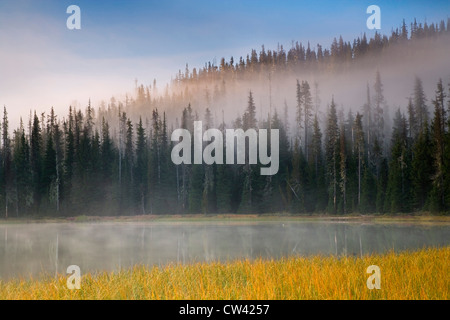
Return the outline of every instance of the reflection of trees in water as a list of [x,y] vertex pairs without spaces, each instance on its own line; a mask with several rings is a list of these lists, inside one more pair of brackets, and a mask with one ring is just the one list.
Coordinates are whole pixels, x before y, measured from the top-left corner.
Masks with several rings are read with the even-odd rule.
[[55,241],[50,243],[48,247],[48,251],[49,263],[54,266],[55,277],[57,276],[58,272],[58,263],[59,243],[59,236],[60,235],[56,234]]
[[75,264],[81,267],[82,272],[106,270],[116,270],[137,264],[158,265],[162,266],[170,262],[185,263],[200,261],[223,261],[247,258],[277,258],[294,254],[305,256],[316,254],[330,255],[330,254],[358,256],[375,252],[421,248],[425,245],[429,246],[450,245],[449,226],[437,226],[429,227],[414,225],[402,225],[318,222],[291,223],[287,222],[273,222],[242,225],[220,224],[158,224],[144,225],[112,224],[34,225],[0,226],[0,277],[4,278],[15,275],[34,276],[44,272],[51,276],[56,270],[63,273],[68,265]]

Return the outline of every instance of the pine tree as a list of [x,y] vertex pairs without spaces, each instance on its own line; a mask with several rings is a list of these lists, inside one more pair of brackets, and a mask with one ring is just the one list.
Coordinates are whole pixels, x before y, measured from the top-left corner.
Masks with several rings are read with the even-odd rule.
[[[289,177],[289,168],[292,166],[288,139],[283,122],[281,120],[278,115],[277,109],[275,109],[272,119],[268,119],[268,121],[263,123],[264,128],[266,128],[269,136],[271,134],[271,130],[275,129],[279,130],[279,170],[276,175],[263,177],[259,176],[256,176],[258,187],[256,191],[258,198],[260,198],[259,205],[259,212],[277,212],[286,210],[288,207],[287,201],[285,193],[287,187],[286,182]],[[269,153],[271,149],[271,145],[269,143]]]
[[[183,163],[181,166],[181,190],[180,194],[181,206],[181,210],[184,212],[189,209],[189,192],[191,172],[191,165]],[[182,115],[181,126],[184,129],[188,130],[192,135],[193,131],[193,125],[194,117],[193,119],[191,104],[189,103],[187,108],[184,108]],[[193,146],[193,140],[192,143]],[[192,153],[191,156],[192,158]]]
[[301,87],[302,95],[303,108],[303,112],[304,120],[303,118],[304,137],[304,141],[305,155],[306,159],[309,159],[309,154],[308,150],[309,144],[309,140],[308,136],[310,129],[311,122],[313,113],[313,108],[312,97],[310,91],[310,87],[307,81],[302,81]]
[[[228,213],[232,212],[232,198],[234,186],[233,176],[233,171],[230,165],[222,165],[217,166],[216,185],[216,198],[217,212],[222,213]],[[226,145],[226,140],[225,132],[226,128],[224,120],[222,118],[222,123],[220,127],[221,132],[225,138],[223,142],[223,155],[226,151],[225,147]]]
[[2,140],[1,161],[2,159],[0,178],[0,187],[2,187],[0,193],[0,199],[3,198],[4,207],[5,211],[5,217],[8,218],[9,212],[9,205],[13,203],[13,178],[12,165],[11,142],[9,136],[9,123],[7,114],[6,107],[4,107],[3,119],[2,130]]
[[48,135],[43,166],[43,170],[42,185],[44,191],[50,203],[56,202],[54,198],[55,194],[55,189],[54,189],[56,181],[56,152],[53,145],[53,136],[50,131]]
[[199,164],[193,164],[192,167],[191,176],[189,182],[190,182],[188,198],[189,200],[189,211],[192,213],[198,213],[202,212],[202,207],[203,185],[203,181],[204,173],[203,166]]
[[93,135],[94,119],[94,110],[91,106],[91,102],[89,98],[87,109],[86,107],[86,113],[85,132],[86,137],[90,137]]
[[41,146],[42,142],[41,137],[41,130],[39,120],[35,112],[34,114],[31,136],[30,147],[30,158],[32,174],[33,196],[34,212],[39,212],[39,208],[43,192],[42,187],[42,165]]
[[372,157],[371,152],[373,140],[372,131],[373,133],[372,110],[372,106],[371,101],[369,84],[367,84],[366,95],[366,102],[363,107],[363,116],[364,130],[366,134],[367,148],[367,157],[368,161],[372,161]]
[[[135,152],[134,143],[134,132],[133,125],[130,119],[123,114],[125,126],[125,143],[123,159],[122,180],[122,193],[124,198],[123,205],[123,210],[128,210],[132,211],[135,209],[136,197],[135,189],[136,185],[134,180],[135,174],[134,176],[135,159],[134,150]],[[127,212],[127,214],[131,214],[133,212]],[[141,195],[137,194],[138,198]]]
[[365,152],[364,147],[365,144],[364,139],[364,134],[362,126],[362,116],[358,112],[353,125],[353,129],[355,140],[355,146],[354,150],[356,155],[357,163],[358,188],[358,207],[360,207],[361,203],[362,179],[363,173],[365,172],[364,165],[364,156]]
[[286,195],[287,186],[286,183],[287,179],[289,179],[289,174],[292,168],[292,152],[290,144],[287,123],[287,113],[283,122],[279,117],[276,108],[272,121],[271,128],[279,130],[279,170],[277,174],[271,177],[273,181],[272,182],[274,186],[275,193],[281,197],[281,201],[280,206],[278,210],[288,210],[288,205]]
[[[177,212],[177,191],[175,186],[176,184],[175,168],[170,155],[171,149],[169,145],[169,141],[167,123],[167,119],[166,114],[164,111],[163,116],[161,131],[160,145],[161,177],[161,206],[169,212]],[[151,186],[151,180],[149,183],[149,190]]]
[[101,183],[103,179],[101,169],[102,165],[101,150],[101,141],[100,134],[98,128],[95,128],[93,135],[90,142],[91,148],[89,167],[90,176],[86,180],[88,181],[89,187],[87,189],[90,195],[90,200],[91,206],[87,209],[95,211],[99,208],[104,207],[105,196],[104,192],[100,190]]
[[[444,179],[445,185],[444,185],[446,197],[446,209],[450,208],[450,118],[449,116],[447,116],[445,135],[444,164],[444,168],[445,174]],[[447,115],[448,115],[450,114],[450,84],[449,82],[448,87],[449,91],[447,95],[448,100],[447,101]]]
[[384,138],[385,118],[385,114],[387,114],[384,109],[386,109],[386,103],[383,92],[383,87],[379,71],[376,71],[376,80],[374,86],[374,91],[375,91],[373,99],[374,99],[373,104],[373,116],[374,134],[378,141],[381,146],[384,146]]
[[347,178],[348,180],[347,173],[347,161],[346,142],[345,131],[344,126],[341,126],[339,141],[339,184],[341,195],[340,200],[342,201],[339,205],[339,209],[343,214],[347,214]]
[[311,145],[312,164],[311,165],[312,169],[311,180],[314,184],[312,192],[313,198],[313,202],[315,205],[314,211],[321,211],[325,209],[327,202],[327,197],[325,181],[324,168],[323,156],[322,147],[322,135],[319,124],[317,113],[314,117],[313,126],[313,131]]
[[15,144],[14,157],[14,172],[16,191],[16,215],[19,216],[19,213],[26,215],[32,204],[33,194],[31,188],[31,177],[30,154],[30,147],[25,135],[25,130],[24,132],[22,121],[19,129],[16,133],[20,140]]
[[420,78],[416,77],[414,87],[414,96],[413,101],[415,114],[417,118],[417,128],[418,132],[423,132],[424,128],[428,123],[428,112],[426,104],[426,99],[423,88],[422,82]]
[[100,152],[99,159],[99,177],[100,185],[104,191],[100,198],[101,200],[109,205],[108,209],[111,214],[120,214],[120,202],[117,202],[118,198],[118,191],[119,191],[117,182],[114,178],[116,173],[117,168],[116,163],[111,160],[117,159],[117,153],[112,139],[110,135],[110,131],[109,124],[103,116],[102,118],[101,135],[101,139],[99,147]]
[[[364,170],[362,179],[361,192],[361,201],[359,209],[361,213],[372,213],[376,211],[376,199],[378,195],[378,186],[376,183],[373,173],[369,170],[368,166],[364,166]],[[383,187],[383,183],[380,178],[380,187]],[[381,178],[385,180],[385,177]],[[380,202],[384,200],[380,199]],[[382,198],[381,193],[380,198]]]
[[292,171],[290,181],[288,182],[288,186],[294,197],[291,206],[292,206],[291,210],[295,213],[302,213],[306,211],[305,200],[305,195],[307,192],[306,188],[307,176],[307,163],[300,145],[298,137],[294,142],[292,161]]
[[[254,192],[254,183],[255,170],[254,166],[249,163],[248,153],[246,153],[245,163],[242,168],[243,180],[243,187],[241,199],[241,203],[239,207],[239,211],[245,213],[253,212],[254,200],[255,195]],[[242,118],[243,130],[245,131],[251,128],[256,129],[257,127],[256,113],[256,109],[253,98],[252,92],[250,91],[248,100],[248,104],[245,112]]]
[[148,154],[146,137],[145,130],[142,123],[142,118],[140,117],[136,132],[137,136],[136,145],[136,164],[134,172],[135,176],[134,180],[137,190],[136,194],[140,210],[139,210],[142,214],[146,214],[146,208],[148,188]]
[[401,37],[402,41],[404,41],[408,40],[408,32],[406,24],[404,19],[403,19],[401,31]]
[[74,170],[75,154],[75,139],[73,129],[74,125],[74,121],[72,111],[72,106],[69,109],[69,117],[67,122],[65,125],[65,137],[66,141],[65,143],[66,147],[64,161],[64,188],[66,204],[66,210],[68,211],[71,206],[72,198],[72,190],[73,182],[72,182]]
[[409,98],[408,107],[407,106],[408,118],[408,122],[409,126],[407,127],[409,128],[408,132],[408,136],[411,141],[415,140],[419,132],[419,128],[416,116],[416,111],[412,102],[412,98]]
[[[211,165],[203,165],[204,174],[204,178],[202,200],[202,212],[207,213],[215,211],[215,182],[214,184],[215,178],[214,174],[215,170],[215,164]],[[211,112],[208,107],[205,112],[204,121],[204,126],[205,131],[213,127],[213,120]]]
[[218,213],[229,213],[233,210],[232,206],[233,176],[233,171],[229,165],[221,165],[217,167],[216,194],[217,208]]
[[329,196],[329,201],[328,210],[333,213],[337,213],[337,207],[338,167],[338,159],[339,147],[338,143],[339,135],[339,131],[337,121],[337,116],[335,103],[333,97],[328,113],[326,131],[325,152],[327,172],[327,176]]
[[151,138],[150,167],[150,176],[149,178],[151,182],[151,212],[160,212],[162,208],[162,193],[161,186],[162,188],[161,180],[162,182],[161,170],[162,166],[161,155],[161,140],[162,124],[159,113],[158,108],[152,111],[151,125],[152,123]]
[[[380,162],[380,168],[378,174],[378,176],[376,182],[376,212],[380,213],[384,213],[387,211],[386,200],[386,195],[388,184],[388,164],[387,159],[383,157]],[[372,190],[369,191],[372,192]]]
[[254,101],[252,92],[250,90],[248,100],[248,104],[242,120],[243,126],[243,130],[245,131],[250,128],[252,128],[256,129],[257,127],[256,113],[256,109]]
[[432,155],[433,153],[433,184],[431,194],[431,201],[430,206],[433,211],[441,211],[446,210],[445,179],[446,175],[445,168],[445,121],[445,94],[443,89],[442,80],[438,82],[435,98],[432,102],[435,108],[434,113],[434,118],[432,122],[433,148]]
[[394,126],[392,136],[391,159],[389,165],[389,172],[386,199],[386,210],[392,213],[407,212],[410,208],[409,172],[410,168],[410,155],[407,142],[407,126],[405,118],[398,109],[394,121]]
[[413,207],[418,210],[423,210],[429,195],[431,187],[432,168],[433,162],[431,145],[432,143],[430,137],[429,129],[426,123],[422,130],[419,134],[413,146],[413,154],[411,175],[412,187],[412,199],[414,199]]
[[101,166],[102,174],[104,181],[109,185],[112,181],[112,164],[111,159],[114,159],[113,144],[110,135],[109,129],[109,125],[103,116],[102,121],[102,130],[101,153]]
[[303,93],[299,80],[297,80],[296,89],[296,100],[297,104],[296,107],[296,111],[297,119],[296,117],[298,127],[299,129],[299,136],[300,134],[300,129],[304,128],[303,127],[303,123],[304,115],[303,117],[304,112],[303,107],[303,102],[304,98],[303,97]]
[[56,174],[56,178],[54,188],[55,194],[56,210],[59,215],[61,203],[64,199],[64,176],[63,172],[64,168],[64,151],[63,147],[64,139],[63,137],[64,133],[60,128],[60,122],[56,121],[56,117],[52,107],[51,117],[54,118],[53,125],[53,137],[55,149]]
[[319,124],[317,114],[314,116],[313,127],[313,133],[311,145],[311,149],[314,169],[314,174],[317,178],[319,175],[319,168],[321,164],[322,160],[322,135]]

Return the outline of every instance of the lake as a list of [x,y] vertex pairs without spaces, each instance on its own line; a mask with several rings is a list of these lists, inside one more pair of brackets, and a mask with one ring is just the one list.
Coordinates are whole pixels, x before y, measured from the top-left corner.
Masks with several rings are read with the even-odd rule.
[[421,248],[425,246],[450,246],[450,224],[390,223],[319,221],[272,221],[256,222],[238,221],[234,222],[140,222],[54,223],[0,224],[0,280],[15,277],[38,277],[45,274],[54,276],[56,272],[65,274],[68,265],[78,265],[82,273],[101,271],[115,271],[138,264],[155,265],[162,266],[169,263],[189,263],[203,261],[225,261],[244,258],[278,258],[290,255],[347,255],[358,256],[371,253]]

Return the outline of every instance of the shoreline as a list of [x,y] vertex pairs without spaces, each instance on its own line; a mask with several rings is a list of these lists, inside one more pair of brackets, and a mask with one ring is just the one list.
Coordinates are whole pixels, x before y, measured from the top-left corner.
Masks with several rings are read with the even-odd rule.
[[410,223],[450,225],[450,216],[446,215],[432,215],[428,213],[405,214],[399,215],[377,215],[373,214],[367,215],[351,215],[343,216],[324,214],[310,214],[306,215],[298,214],[285,214],[193,214],[153,215],[113,216],[87,216],[83,215],[71,217],[44,217],[0,218],[0,225],[42,223],[102,223],[106,222],[111,223],[188,223],[196,222],[207,223],[246,222],[244,223],[257,222],[274,222],[278,221],[289,222],[311,222],[354,223]]
[[[448,299],[449,295],[446,273],[450,247],[426,248],[419,250],[366,255],[359,257],[338,257],[317,255],[312,257],[289,257],[277,260],[272,259],[238,260],[227,263],[196,263],[189,265],[170,264],[162,267],[138,265],[115,272],[86,273],[81,275],[81,290],[69,290],[67,286],[67,275],[62,274],[44,279],[25,279],[17,278],[0,282],[0,294],[3,300],[97,300],[111,299],[130,300],[176,300],[180,299],[195,300],[223,299],[230,300],[313,300],[322,299],[345,300],[399,300]],[[369,290],[366,286],[368,276],[366,268],[376,264],[381,270],[381,290]]]

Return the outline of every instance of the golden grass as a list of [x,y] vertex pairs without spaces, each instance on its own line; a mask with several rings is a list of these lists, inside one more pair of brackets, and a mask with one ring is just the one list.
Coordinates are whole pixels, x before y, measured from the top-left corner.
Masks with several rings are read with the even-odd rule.
[[[69,290],[66,285],[67,276],[61,275],[57,279],[51,278],[40,280],[13,280],[0,283],[0,299],[203,299],[280,299],[284,300],[303,299],[449,299],[449,274],[450,246],[397,253],[391,252],[379,255],[368,255],[361,258],[324,256],[304,257],[291,257],[279,260],[242,260],[226,263],[200,263],[189,265],[170,265],[162,268],[138,266],[115,273],[86,274],[82,276],[81,290]],[[366,273],[367,266],[375,264],[381,268],[381,289],[369,290],[365,284],[370,275]]]

